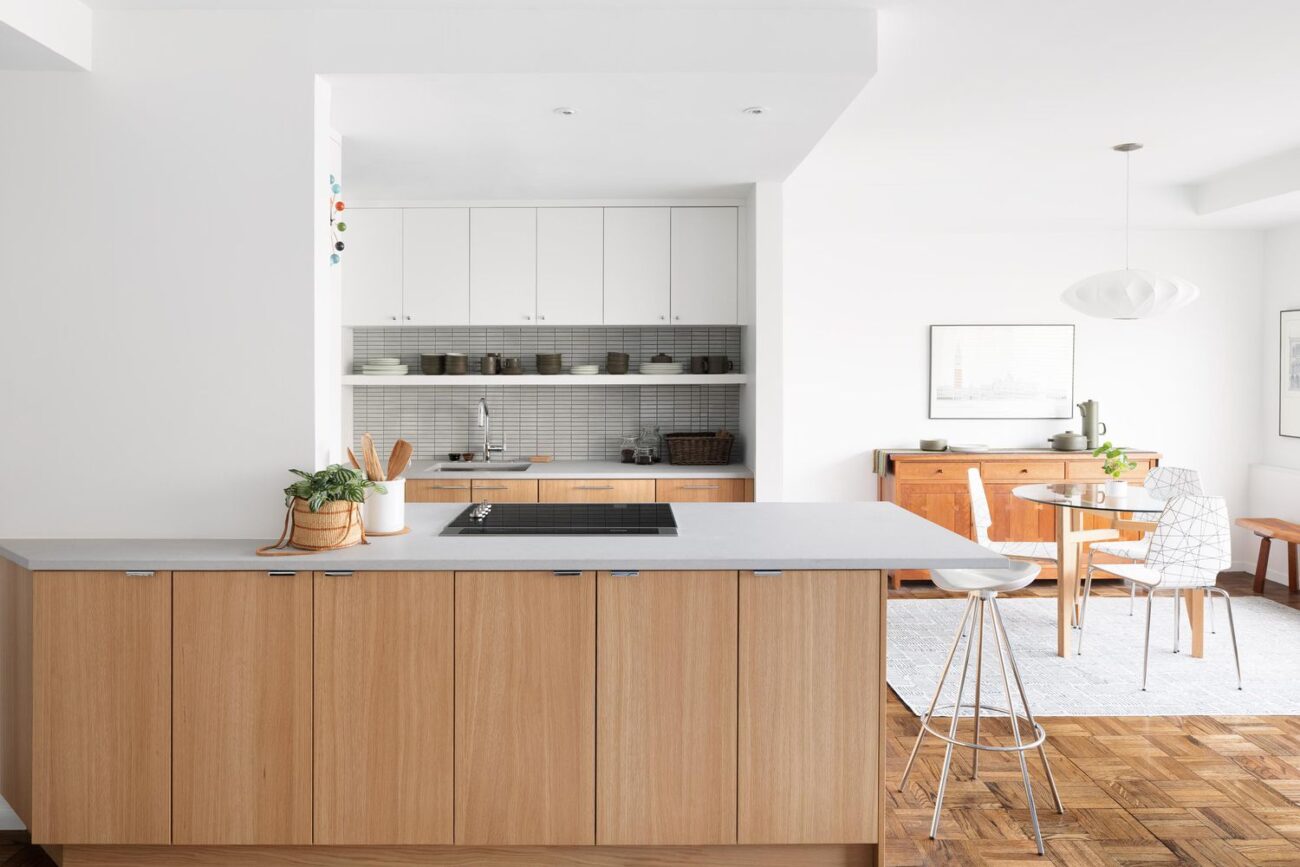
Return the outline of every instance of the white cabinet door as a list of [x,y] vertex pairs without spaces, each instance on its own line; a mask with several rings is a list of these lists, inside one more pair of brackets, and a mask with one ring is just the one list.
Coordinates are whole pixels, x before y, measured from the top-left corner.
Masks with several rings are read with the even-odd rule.
[[599,325],[603,320],[603,208],[539,208],[537,212],[537,321],[545,325]]
[[738,212],[736,207],[673,207],[672,211],[671,250],[671,311],[673,324],[736,324],[738,320]]
[[635,208],[604,208],[605,239],[604,262],[604,323],[614,325],[667,325],[670,306],[670,215],[667,207]]
[[350,326],[400,325],[403,308],[402,261],[402,209],[357,209],[344,212],[347,231],[340,236],[345,244],[342,261],[343,324]]
[[413,325],[464,325],[469,323],[470,296],[469,263],[469,210],[465,208],[409,208],[403,212],[403,323]]
[[471,208],[470,213],[470,323],[477,325],[521,325],[534,324],[536,311],[536,208]]

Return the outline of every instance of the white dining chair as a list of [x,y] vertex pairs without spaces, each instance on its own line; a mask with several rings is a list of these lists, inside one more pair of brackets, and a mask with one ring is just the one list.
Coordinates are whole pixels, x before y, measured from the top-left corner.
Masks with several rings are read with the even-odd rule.
[[[1157,466],[1148,473],[1143,483],[1144,488],[1154,497],[1162,500],[1181,495],[1200,495],[1204,493],[1197,470],[1166,466]],[[1150,531],[1143,531],[1141,538],[1134,540],[1117,540],[1093,543],[1089,548],[1087,568],[1090,573],[1093,567],[1093,554],[1099,553],[1139,563],[1145,559],[1151,536]],[[1159,512],[1134,512],[1131,520],[1136,522],[1153,523],[1159,519]],[[1130,592],[1130,616],[1134,613],[1137,585],[1128,581]],[[1211,622],[1213,619],[1213,608],[1211,604]],[[1082,604],[1086,606],[1086,594]]]
[[973,533],[977,543],[1010,559],[1055,563],[1059,559],[1055,542],[1035,541],[993,541],[989,539],[988,530],[993,523],[990,509],[979,469],[971,466],[968,470],[969,497],[971,502],[971,521]]
[[[1172,593],[1175,603],[1175,628],[1174,653],[1179,652],[1182,595],[1184,591],[1203,590],[1207,593],[1223,595],[1227,611],[1237,673],[1238,689],[1242,688],[1241,666],[1230,597],[1226,590],[1217,586],[1217,575],[1231,565],[1230,523],[1226,503],[1222,497],[1183,495],[1168,500],[1152,534],[1143,563],[1105,564],[1094,567],[1099,571],[1116,575],[1147,591],[1147,602],[1142,689],[1147,687],[1153,597],[1158,593]],[[1086,601],[1092,578],[1090,570],[1085,588],[1085,607],[1081,621],[1081,630],[1086,614]]]

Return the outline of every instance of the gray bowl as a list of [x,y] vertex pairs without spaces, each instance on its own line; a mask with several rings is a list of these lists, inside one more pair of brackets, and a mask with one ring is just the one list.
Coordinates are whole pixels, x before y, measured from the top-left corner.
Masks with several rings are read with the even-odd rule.
[[920,449],[924,451],[932,451],[936,452],[945,451],[948,445],[946,439],[922,439],[920,442]]

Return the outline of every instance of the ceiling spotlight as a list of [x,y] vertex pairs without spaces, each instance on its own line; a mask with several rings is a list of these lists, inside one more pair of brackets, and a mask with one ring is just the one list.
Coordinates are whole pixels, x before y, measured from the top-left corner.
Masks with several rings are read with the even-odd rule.
[[563,116],[575,116],[579,111],[575,108],[567,106],[561,106],[553,109],[553,113]]
[[750,106],[742,109],[742,113],[751,116],[760,116],[765,114],[769,111],[766,107],[754,105],[756,106]]

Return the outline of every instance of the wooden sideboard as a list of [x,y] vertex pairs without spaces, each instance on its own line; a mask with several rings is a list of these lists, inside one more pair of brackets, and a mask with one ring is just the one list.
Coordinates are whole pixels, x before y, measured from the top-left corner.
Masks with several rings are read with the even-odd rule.
[[[978,468],[983,479],[993,521],[988,537],[996,541],[1055,541],[1054,508],[1020,499],[1011,493],[1019,485],[1071,482],[1101,482],[1107,479],[1101,470],[1102,460],[1088,453],[1030,449],[973,453],[927,452],[911,450],[876,450],[874,464],[878,477],[878,499],[889,501],[963,536],[973,539],[967,477],[968,468]],[[1134,450],[1128,456],[1138,466],[1123,477],[1140,485],[1149,469],[1159,464],[1160,456],[1157,452]],[[895,588],[904,580],[928,579],[928,572],[921,570],[896,571],[893,576]],[[1087,514],[1084,528],[1108,527],[1106,518]],[[1045,564],[1039,579],[1056,579],[1056,567]]]

